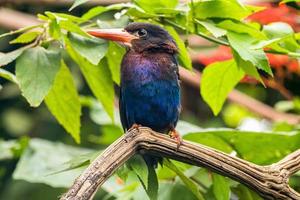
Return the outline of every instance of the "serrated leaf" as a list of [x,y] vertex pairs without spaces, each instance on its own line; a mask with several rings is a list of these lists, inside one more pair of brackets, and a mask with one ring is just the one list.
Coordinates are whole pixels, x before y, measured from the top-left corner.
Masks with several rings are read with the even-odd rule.
[[170,169],[178,175],[178,176],[187,187],[195,196],[199,200],[204,200],[204,198],[200,192],[198,187],[196,183],[195,183],[186,176],[181,170],[177,168],[178,167],[169,160],[168,159],[164,159],[164,166],[168,167]]
[[41,183],[49,185],[53,187],[69,187],[73,183],[75,178],[81,173],[83,169],[79,168],[72,170],[67,171],[60,173],[53,174],[53,172],[57,172],[59,168],[66,166],[70,160],[81,155],[85,155],[94,151],[90,149],[75,147],[64,144],[60,142],[53,142],[46,140],[34,138],[30,140],[29,145],[25,150],[21,157],[13,174],[13,178],[19,180],[25,180],[32,183]]
[[178,56],[180,64],[184,66],[184,67],[188,69],[192,69],[192,62],[186,47],[184,43],[178,34],[173,27],[169,26],[165,26],[166,29],[173,38],[177,44],[179,50],[179,54]]
[[248,9],[246,8],[248,7],[241,6],[239,2],[234,0],[210,0],[208,1],[199,1],[195,3],[194,4],[194,9],[195,17],[199,19],[216,18],[228,18],[240,20],[246,17],[252,13],[252,10]]
[[229,20],[224,20],[217,24],[218,27],[231,31],[238,33],[246,33],[256,38],[261,39],[267,39],[267,38],[259,29],[255,28],[254,27],[250,25],[239,21]]
[[14,44],[19,43],[23,44],[25,43],[29,43],[33,41],[35,39],[42,33],[38,32],[30,31],[32,32],[26,32],[22,34],[15,39],[11,41],[10,40],[10,44]]
[[258,68],[263,70],[272,76],[273,75],[267,58],[265,53],[264,53],[263,49],[255,49],[251,48],[251,47],[256,40],[249,35],[247,34],[240,34],[229,31],[228,30],[227,35],[228,39],[231,46],[239,55],[242,59],[246,61],[250,61],[252,64]]
[[112,78],[116,84],[120,85],[120,70],[122,59],[125,53],[125,49],[118,45],[110,41],[108,51],[106,55],[108,62],[109,67],[112,75]]
[[226,30],[225,30],[222,28],[217,27],[214,23],[207,21],[196,20],[196,22],[205,27],[205,29],[207,29],[213,36],[218,37],[224,36],[226,34]]
[[97,65],[104,56],[106,53],[108,48],[108,44],[107,41],[101,39],[95,38],[89,38],[83,37],[77,34],[71,33],[69,33],[68,36],[70,42],[72,46],[79,54],[85,58],[90,62],[95,65]]
[[213,191],[214,195],[216,198],[216,200],[229,200],[230,198],[230,188],[229,181],[224,177],[218,174],[214,173],[212,174],[213,180]]
[[68,10],[70,11],[82,4],[83,4],[89,1],[90,0],[74,0],[74,2],[70,9]]
[[52,86],[56,75],[59,70],[60,66],[60,52],[52,51],[46,49],[40,46],[25,50],[23,54],[17,59],[16,64],[16,75],[22,94],[27,100],[31,106],[36,107],[40,105],[44,98],[48,93]]
[[246,74],[254,78],[258,81],[262,83],[264,86],[264,83],[258,72],[256,67],[250,62],[248,61],[244,61],[235,50],[231,50],[233,51],[233,55],[236,63],[238,67],[242,68]]
[[67,40],[67,50],[72,59],[79,65],[80,69],[84,76],[89,86],[93,93],[96,97],[102,104],[105,110],[111,118],[113,121],[114,119],[113,115],[114,116],[113,112],[114,108],[114,93],[113,82],[110,71],[109,70],[106,59],[102,59],[100,63],[98,65],[94,65],[89,62],[75,51],[71,45]]
[[4,78],[17,84],[18,83],[16,78],[15,75],[10,72],[0,68],[0,77]]
[[201,94],[204,100],[210,107],[213,111],[214,115],[217,115],[220,111],[223,105],[228,94],[234,87],[243,77],[244,73],[242,69],[238,68],[234,60],[233,59],[222,62],[216,62],[211,64],[204,69],[201,82]]
[[63,61],[61,61],[61,65],[60,70],[57,74],[52,88],[49,92],[45,99],[45,102],[48,108],[58,121],[67,131],[74,138],[77,143],[80,143],[80,124],[81,106],[76,88],[74,83],[73,78],[69,70]]

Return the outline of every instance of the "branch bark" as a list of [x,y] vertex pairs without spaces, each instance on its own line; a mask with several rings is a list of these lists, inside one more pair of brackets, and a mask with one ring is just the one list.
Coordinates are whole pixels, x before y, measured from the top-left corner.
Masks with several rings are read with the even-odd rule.
[[127,160],[136,153],[140,152],[144,152],[161,155],[170,158],[183,162],[207,168],[222,175],[227,176],[237,181],[246,185],[256,191],[259,195],[265,199],[272,199],[293,200],[300,199],[300,195],[288,185],[288,181],[289,177],[300,169],[300,150],[289,155],[277,163],[267,166],[260,166],[202,145],[184,141],[177,151],[177,142],[168,136],[163,134],[157,133],[146,127],[142,127],[138,129],[133,129],[129,131],[111,145],[91,163],[89,167],[77,178],[72,186],[67,193],[62,196],[60,200],[87,200],[92,199],[97,189]]

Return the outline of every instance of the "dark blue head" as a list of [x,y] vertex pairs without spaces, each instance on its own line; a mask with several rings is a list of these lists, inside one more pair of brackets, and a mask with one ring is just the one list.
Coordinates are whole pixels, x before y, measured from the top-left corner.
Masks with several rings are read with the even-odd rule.
[[123,29],[101,29],[91,30],[87,32],[94,36],[115,41],[120,42],[130,47],[133,51],[140,52],[150,51],[161,52],[166,52],[175,54],[178,50],[177,46],[174,40],[171,36],[166,30],[161,27],[157,25],[146,23],[135,22],[128,25]]

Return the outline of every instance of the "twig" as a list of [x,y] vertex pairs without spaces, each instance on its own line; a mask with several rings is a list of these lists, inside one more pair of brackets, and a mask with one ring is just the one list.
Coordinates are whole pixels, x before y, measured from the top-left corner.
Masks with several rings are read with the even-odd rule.
[[90,200],[95,192],[118,168],[132,156],[137,153],[143,151],[153,154],[160,155],[183,162],[207,168],[222,175],[227,176],[237,181],[246,185],[256,191],[259,195],[265,199],[272,199],[293,200],[300,199],[300,195],[288,185],[288,180],[291,175],[300,169],[300,150],[289,155],[277,163],[267,166],[260,166],[202,145],[184,141],[177,151],[177,142],[168,136],[163,134],[157,133],[146,127],[132,130],[128,132],[111,145],[91,163],[89,167],[77,178],[72,186],[67,193],[62,196],[60,200]]

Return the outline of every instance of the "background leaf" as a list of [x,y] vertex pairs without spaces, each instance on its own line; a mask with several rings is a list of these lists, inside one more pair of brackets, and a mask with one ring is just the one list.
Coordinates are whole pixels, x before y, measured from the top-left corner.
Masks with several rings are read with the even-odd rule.
[[108,51],[106,55],[108,63],[112,76],[113,81],[117,84],[119,85],[120,83],[120,71],[122,59],[125,53],[125,49],[117,44],[113,43],[115,42],[110,42],[109,45]]
[[167,26],[165,27],[170,34],[174,39],[177,44],[179,51],[179,56],[178,56],[180,64],[181,64],[188,69],[192,69],[192,62],[186,47],[184,43],[178,34],[173,27],[169,26]]
[[238,68],[235,62],[231,58],[231,60],[220,62],[216,62],[206,67],[203,72],[201,83],[201,94],[206,103],[210,106],[213,111],[214,115],[217,115],[220,111],[225,100],[228,94],[234,87],[243,77],[244,73],[242,69]]
[[40,32],[30,31],[32,32],[26,32],[22,34],[15,39],[11,41],[10,40],[10,44],[23,43],[27,43],[31,42],[41,34]]
[[79,54],[85,58],[94,65],[97,65],[104,56],[105,55],[108,48],[108,46],[107,41],[101,39],[95,38],[88,38],[81,36],[77,34],[69,33],[68,36],[70,42],[72,46]]
[[18,83],[16,78],[15,75],[8,71],[4,70],[0,68],[0,77],[4,78],[15,83]]
[[48,50],[42,47],[37,46],[33,48],[25,50],[23,54],[17,59],[16,66],[16,76],[19,83],[22,94],[27,100],[31,106],[36,107],[40,105],[44,98],[48,93],[52,86],[56,75],[60,67],[60,52]]
[[227,35],[228,39],[231,46],[240,56],[243,60],[248,61],[249,61],[255,66],[260,69],[264,70],[266,72],[271,75],[273,75],[272,71],[269,64],[268,60],[263,50],[261,49],[252,49],[251,46],[255,40],[252,38],[247,34],[240,34],[229,31],[228,30]]
[[48,108],[58,121],[71,135],[75,140],[78,144],[80,141],[80,124],[81,106],[75,85],[71,74],[69,70],[62,60],[60,70],[57,75],[54,82],[53,86],[49,93],[45,98],[45,102]]
[[233,19],[240,20],[246,17],[252,13],[251,10],[250,10],[243,6],[241,4],[234,0],[211,0],[207,1],[199,1],[195,3],[194,4],[195,13],[195,17],[199,19],[216,18],[229,18]]
[[96,97],[102,104],[105,110],[113,121],[114,119],[114,112],[113,114],[114,106],[114,93],[113,82],[107,63],[106,59],[102,59],[101,62],[97,66],[90,63],[84,58],[79,55],[71,46],[69,43],[67,47],[68,52],[74,61],[79,65],[80,69],[84,76],[89,86],[93,93]]
[[214,196],[215,196],[217,200],[229,200],[230,198],[230,186],[228,180],[224,176],[214,173],[212,174],[213,182],[213,190]]
[[181,170],[177,168],[178,167],[169,160],[167,159],[164,160],[164,165],[176,173],[182,181],[192,193],[196,196],[198,200],[204,200],[204,198],[200,192],[197,185],[194,182],[184,175]]

